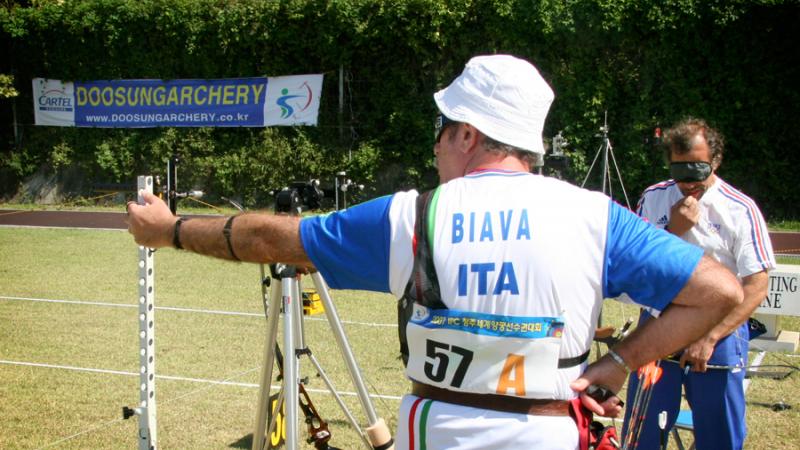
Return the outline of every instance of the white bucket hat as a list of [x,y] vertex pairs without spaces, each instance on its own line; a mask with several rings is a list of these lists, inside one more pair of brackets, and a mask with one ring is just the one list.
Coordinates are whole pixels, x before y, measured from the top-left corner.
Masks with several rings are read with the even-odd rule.
[[441,113],[451,120],[469,123],[486,135],[499,142],[540,154],[545,154],[542,138],[543,126],[550,106],[554,98],[553,91],[534,66],[527,61],[508,55],[474,56],[466,65],[463,73],[447,87],[434,94],[434,99]]

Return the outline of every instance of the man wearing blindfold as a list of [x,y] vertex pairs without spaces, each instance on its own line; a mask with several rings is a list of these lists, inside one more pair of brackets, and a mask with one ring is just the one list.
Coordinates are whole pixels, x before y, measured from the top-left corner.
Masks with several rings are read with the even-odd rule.
[[[719,261],[733,272],[742,286],[745,296],[743,301],[709,332],[670,360],[662,361],[663,376],[655,386],[649,410],[656,413],[648,415],[639,440],[639,448],[658,448],[660,434],[656,412],[667,411],[667,431],[673,426],[680,406],[682,385],[693,413],[694,433],[698,449],[741,449],[746,433],[743,381],[748,354],[748,318],[766,296],[769,270],[776,266],[765,222],[755,202],[716,175],[722,161],[724,144],[722,135],[699,119],[689,118],[677,124],[665,133],[663,147],[672,179],[654,185],[645,190],[638,205],[638,214],[653,224],[702,248],[705,254]],[[638,379],[631,377],[628,392],[630,397],[636,390]],[[649,320],[649,314],[643,313],[642,321]]]

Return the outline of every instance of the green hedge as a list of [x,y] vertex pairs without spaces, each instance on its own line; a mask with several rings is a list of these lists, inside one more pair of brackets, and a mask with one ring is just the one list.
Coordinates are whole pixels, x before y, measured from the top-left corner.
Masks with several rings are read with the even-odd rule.
[[[432,166],[432,119],[436,112],[430,95],[454,78],[472,55],[484,53],[511,53],[532,60],[557,92],[545,132],[550,137],[560,130],[569,141],[573,164],[566,176],[580,184],[601,143],[597,134],[607,112],[614,154],[632,202],[646,185],[668,176],[662,160],[652,146],[652,132],[686,115],[702,116],[721,129],[727,139],[727,157],[719,173],[759,201],[769,218],[798,218],[794,169],[799,159],[794,137],[800,102],[800,61],[796,47],[800,8],[795,1],[631,0],[558,1],[554,0],[319,0],[269,1],[199,0],[92,0],[59,2],[39,1],[33,6],[0,8],[0,74],[14,74],[18,98],[0,100],[0,131],[3,137],[0,189],[15,190],[19,182],[38,170],[57,172],[76,166],[88,182],[130,182],[136,174],[163,172],[166,160],[174,151],[181,157],[181,182],[221,196],[240,196],[249,207],[269,204],[268,190],[296,179],[319,178],[332,181],[334,172],[346,169],[354,180],[368,184],[371,196],[413,186],[430,187],[437,181]],[[215,78],[325,73],[319,127],[255,129],[176,129],[118,130],[34,128],[30,79],[36,77],[78,80],[149,78]],[[344,108],[339,110],[340,67],[343,71]],[[14,137],[12,110],[15,103],[20,132]],[[616,181],[614,197],[622,197]],[[599,186],[595,175],[588,183]]]

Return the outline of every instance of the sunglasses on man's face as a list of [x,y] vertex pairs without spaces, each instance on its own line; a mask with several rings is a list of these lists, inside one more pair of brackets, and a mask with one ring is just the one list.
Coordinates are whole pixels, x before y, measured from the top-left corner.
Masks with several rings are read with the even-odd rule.
[[712,168],[710,163],[704,162],[674,162],[670,164],[670,174],[673,180],[677,182],[683,182],[687,183],[694,182],[701,182],[706,180],[712,174]]
[[434,137],[436,143],[439,143],[443,132],[448,126],[456,123],[455,121],[451,120],[444,115],[440,114],[436,117],[434,129],[435,127]]

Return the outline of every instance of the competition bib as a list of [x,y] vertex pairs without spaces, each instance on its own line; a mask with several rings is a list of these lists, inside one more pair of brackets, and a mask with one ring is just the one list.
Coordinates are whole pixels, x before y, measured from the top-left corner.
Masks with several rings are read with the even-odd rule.
[[552,398],[557,375],[559,354],[564,325],[563,319],[555,317],[516,317],[477,313],[446,309],[430,309],[416,303],[406,329],[410,353],[407,369],[408,376],[417,381],[446,389],[476,393],[505,395],[529,398]]

